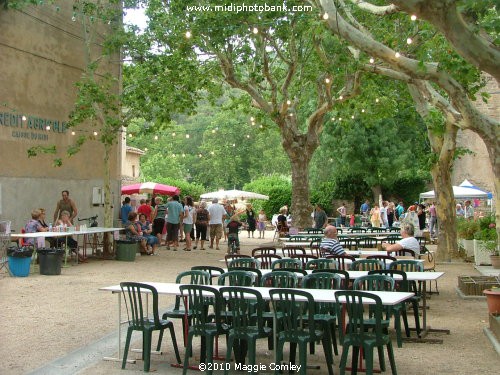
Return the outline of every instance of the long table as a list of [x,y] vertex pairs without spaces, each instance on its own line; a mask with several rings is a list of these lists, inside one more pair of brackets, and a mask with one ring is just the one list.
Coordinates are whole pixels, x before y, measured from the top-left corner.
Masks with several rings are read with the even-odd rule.
[[[122,322],[121,313],[121,295],[122,291],[119,285],[113,285],[99,288],[100,291],[110,292],[113,294],[117,294],[118,322],[118,358],[106,357],[103,360],[121,361],[121,326]],[[399,292],[391,292],[375,291],[371,293],[380,297],[384,305],[391,306],[398,304],[413,296],[413,293]],[[184,284],[153,282],[142,282],[144,283],[153,286],[157,289],[159,295],[173,295],[177,296],[181,295],[180,290],[180,286]],[[302,289],[310,293],[316,302],[336,302],[335,295],[336,290],[306,289]],[[260,292],[264,300],[270,300],[269,290],[277,288],[257,287],[249,288]],[[215,289],[219,289],[223,286],[213,285],[209,285]],[[277,327],[275,323],[273,327]]]

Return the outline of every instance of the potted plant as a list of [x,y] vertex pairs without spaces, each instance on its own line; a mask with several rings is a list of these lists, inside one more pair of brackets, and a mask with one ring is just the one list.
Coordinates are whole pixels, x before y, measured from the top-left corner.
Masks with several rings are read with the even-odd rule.
[[500,264],[499,247],[497,234],[496,229],[495,218],[493,215],[489,215],[480,219],[478,223],[479,225],[479,229],[474,235],[475,241],[478,241],[478,244],[485,253],[488,258],[489,256],[489,263],[493,265],[494,268],[500,268]]
[[463,218],[459,218],[457,221],[457,235],[460,240],[459,244],[465,251],[467,257],[472,257],[474,254],[474,234],[479,230],[479,226],[477,222],[467,220]]
[[487,300],[488,310],[489,314],[495,315],[500,315],[500,288],[498,287],[492,287],[491,289],[487,289],[482,292],[486,295]]

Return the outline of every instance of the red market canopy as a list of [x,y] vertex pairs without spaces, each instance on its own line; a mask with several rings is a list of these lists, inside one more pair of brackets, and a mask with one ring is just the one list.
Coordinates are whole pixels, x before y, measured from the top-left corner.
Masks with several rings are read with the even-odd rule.
[[121,194],[124,195],[139,194],[144,193],[165,195],[169,195],[171,196],[180,194],[180,188],[173,186],[165,185],[153,182],[146,182],[124,186],[121,189]]

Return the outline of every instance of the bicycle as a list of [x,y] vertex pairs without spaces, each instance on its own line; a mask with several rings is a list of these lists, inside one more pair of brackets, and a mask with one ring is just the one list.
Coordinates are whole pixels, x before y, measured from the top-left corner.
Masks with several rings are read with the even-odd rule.
[[228,254],[239,254],[240,246],[239,248],[238,234],[231,233],[229,234],[228,235]]

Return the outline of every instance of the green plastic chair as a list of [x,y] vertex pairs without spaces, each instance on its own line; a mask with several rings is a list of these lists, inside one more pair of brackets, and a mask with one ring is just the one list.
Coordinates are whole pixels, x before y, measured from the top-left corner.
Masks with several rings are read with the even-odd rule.
[[[395,320],[395,324],[397,324],[398,314],[402,317],[406,336],[410,338],[410,331],[407,318],[406,308],[407,304],[411,304],[413,311],[415,322],[415,330],[420,338],[419,305],[420,298],[418,296],[414,296],[402,303],[394,306],[392,308],[394,312]],[[399,270],[375,270],[369,271],[368,275],[386,275],[392,277],[395,281],[395,290],[401,292],[411,292],[411,283],[408,282],[406,272]],[[402,347],[402,341],[398,336],[398,342],[397,340],[398,347]],[[396,325],[395,328],[397,330]]]
[[373,237],[363,237],[363,238],[359,240],[359,246],[363,247],[364,248],[376,248],[379,241],[377,238]]
[[254,258],[260,261],[261,269],[270,269],[271,267],[272,262],[278,259],[282,259],[282,257],[278,255],[274,254],[262,254],[260,255],[255,255]]
[[334,260],[338,263],[339,267],[339,269],[344,270],[349,270],[350,264],[352,264],[357,259],[355,257],[345,254],[341,255],[326,255],[325,258]]
[[[163,319],[182,319],[183,333],[183,338],[184,348],[187,344],[187,336],[188,326],[191,320],[191,316],[185,312],[184,308],[181,305],[181,297],[176,295],[174,306],[173,308],[166,311],[162,316]],[[211,283],[211,279],[210,275],[207,271],[199,270],[190,270],[178,274],[175,283],[180,284],[186,283],[193,284],[209,285]]]
[[248,255],[236,254],[227,254],[224,256],[225,260],[226,266],[229,267],[230,262],[235,259],[246,258],[250,258],[252,257]]
[[[228,340],[226,354],[226,362],[230,363],[231,351],[234,350],[236,363],[244,363],[247,351],[248,351],[249,365],[255,365],[256,361],[256,341],[260,338],[272,338],[272,328],[264,326],[263,311],[265,305],[260,292],[248,288],[234,287],[224,287],[219,290],[226,304],[226,310],[231,316],[231,322],[228,334]],[[228,373],[227,367],[224,374]]]
[[[378,354],[381,370],[385,371],[385,364],[383,347],[386,346],[391,367],[392,375],[397,375],[396,365],[393,350],[392,343],[388,335],[383,333],[384,324],[383,313],[383,307],[381,298],[368,292],[358,291],[339,291],[334,294],[338,305],[344,304],[348,319],[348,324],[346,324],[346,331],[344,337],[340,366],[340,375],[344,375],[345,373],[349,348],[353,347],[352,363],[353,373],[357,373],[357,363],[360,349],[362,348],[365,357],[366,369],[366,374],[373,374],[373,352],[374,348],[378,348]],[[368,326],[364,314],[364,303],[370,303],[370,310],[372,317]]]
[[386,237],[386,242],[390,244],[394,244],[398,241],[402,239],[403,238],[399,235],[401,234],[391,234]]
[[305,270],[307,265],[308,261],[315,259],[318,259],[318,257],[314,255],[306,254],[297,254],[291,256],[292,259],[299,260],[301,264],[300,268]]
[[296,288],[298,284],[298,278],[296,274],[292,272],[288,271],[275,270],[275,271],[266,274],[262,276],[261,281],[261,286],[266,287],[294,288]]
[[322,269],[320,270],[313,270],[312,273],[319,273],[317,272],[326,273],[324,272],[329,273],[335,274],[341,276],[341,284],[339,289],[345,289],[343,290],[349,289],[350,285],[350,277],[348,271],[347,271],[340,269],[336,270],[332,269]]
[[270,254],[275,255],[277,250],[275,247],[269,246],[267,247],[259,247],[252,249],[252,257],[256,257],[254,256],[259,255]]
[[[325,363],[328,369],[329,375],[334,375],[332,366],[333,360],[332,346],[329,334],[324,334],[323,330],[318,330],[314,320],[315,310],[315,303],[311,294],[303,290],[293,289],[272,289],[269,293],[272,302],[275,318],[278,323],[276,357],[276,362],[279,363],[283,360],[283,350],[285,342],[290,342],[290,363],[295,364],[296,350],[298,345],[299,351],[300,374],[303,375],[307,374],[307,344],[321,340],[326,359]],[[278,370],[274,372],[277,374]]]
[[[315,302],[316,309],[314,319],[315,321],[320,323],[324,332],[330,335],[330,339],[333,345],[335,355],[338,355],[336,333],[337,309],[334,303]],[[338,274],[327,272],[322,272],[318,271],[307,275],[302,279],[302,287],[308,289],[319,289],[336,290],[340,289],[342,281],[342,277]],[[314,354],[314,345],[311,344],[311,354]]]
[[260,267],[260,261],[256,259],[252,258],[239,258],[231,261],[228,266],[228,269],[231,270],[235,268],[242,267],[259,269]]
[[[152,339],[152,332],[158,330],[160,331],[158,342],[156,350],[160,350],[164,330],[169,328],[177,361],[180,365],[181,361],[177,345],[173,323],[168,320],[159,319],[158,306],[158,293],[155,287],[146,284],[133,282],[121,282],[120,285],[127,310],[128,320],[128,325],[127,334],[122,363],[122,369],[125,369],[132,333],[134,331],[141,331],[143,336],[142,343],[143,341],[142,358],[144,361],[144,372],[149,372],[150,368],[151,349]],[[147,316],[148,307],[147,302],[149,297],[152,300],[151,317]],[[151,294],[148,298],[143,298],[143,293]]]
[[[225,323],[222,323],[223,300],[219,291],[211,286],[199,285],[181,285],[179,288],[184,302],[185,308],[190,313],[192,320],[188,332],[188,343],[185,354],[183,369],[183,375],[186,375],[189,364],[189,358],[192,354],[192,346],[193,338],[199,336],[202,338],[201,343],[201,348],[200,363],[207,363],[212,361],[214,350],[214,340],[216,336],[227,335],[229,328]],[[213,373],[213,368],[208,367],[207,371],[208,375]]]
[[304,231],[305,231],[309,234],[323,234],[323,229],[309,228],[305,228]]
[[339,237],[338,241],[342,246],[344,249],[351,250],[357,250],[358,248],[360,239],[358,238],[352,238],[344,237],[346,238]]
[[274,269],[291,268],[298,269],[302,269],[302,263],[300,260],[291,258],[283,258],[285,259],[280,259],[273,261],[271,265],[271,269],[276,270]]
[[353,262],[351,264],[349,269],[355,271],[368,271],[376,269],[382,269],[384,268],[383,264],[379,261],[374,259],[361,259]]
[[218,285],[225,286],[223,285],[238,286],[250,286],[254,285],[255,278],[255,274],[246,271],[238,270],[231,270],[224,273],[219,276],[218,281]]
[[201,266],[193,266],[192,265],[191,270],[200,270],[208,272],[210,275],[210,284],[212,284],[212,279],[215,278],[219,277],[221,274],[225,272],[223,268],[215,266],[199,265]]
[[308,270],[312,270],[333,269],[338,269],[338,262],[333,259],[329,259],[322,258],[318,259],[312,259],[307,262],[306,265],[305,269]]
[[261,284],[262,272],[260,271],[261,270],[256,268],[242,267],[235,267],[230,269],[232,272],[233,270],[246,271],[252,273],[255,277],[254,282],[254,286],[255,286],[259,287]]
[[294,255],[302,254],[306,254],[305,248],[303,246],[293,245],[289,245],[287,244],[283,249],[283,253],[285,257],[290,257]]
[[407,272],[422,272],[424,271],[423,266],[423,262],[415,260],[398,260],[396,261],[391,263],[390,268],[390,269],[394,269],[401,270]]
[[398,259],[389,255],[370,255],[372,256],[367,256],[366,259],[375,259],[379,261],[383,264],[383,268],[386,269],[388,269],[390,264]]
[[348,233],[365,233],[367,232],[367,228],[359,227],[350,227],[348,231],[350,232]]

